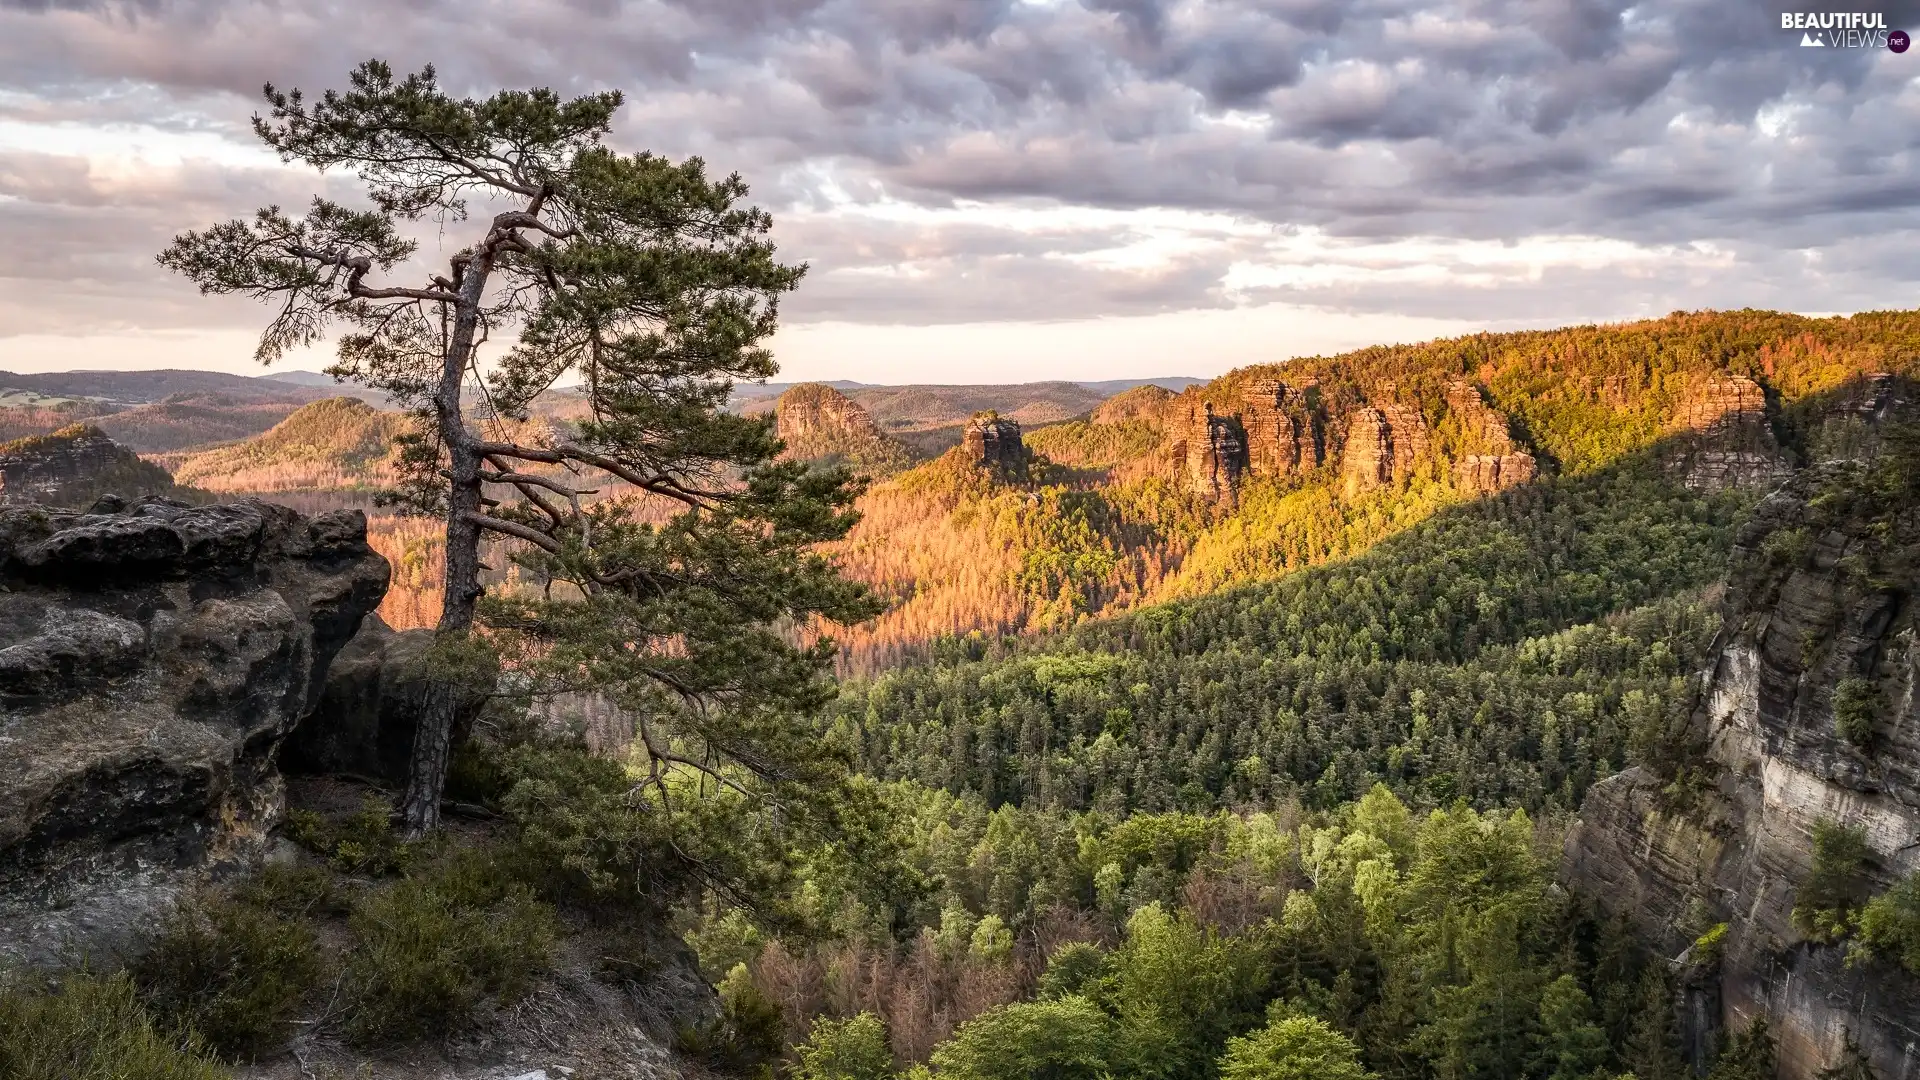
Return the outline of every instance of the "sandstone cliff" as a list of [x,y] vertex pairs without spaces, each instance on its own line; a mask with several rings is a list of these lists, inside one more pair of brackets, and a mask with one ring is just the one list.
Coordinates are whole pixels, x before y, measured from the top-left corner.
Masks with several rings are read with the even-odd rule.
[[1688,486],[1701,490],[1720,490],[1732,487],[1764,487],[1776,484],[1792,473],[1792,467],[1774,435],[1770,409],[1764,388],[1749,377],[1720,373],[1699,383],[1681,400],[1673,429],[1694,435],[1693,445],[1677,459],[1681,476]]
[[117,444],[100,429],[89,424],[74,424],[47,435],[31,436],[0,445],[0,505],[22,505],[85,506],[108,490],[126,496],[175,493],[175,482],[165,469],[142,460],[132,451]]
[[[1760,505],[1739,540],[1724,603],[1724,622],[1700,706],[1685,737],[1699,755],[1690,785],[1638,768],[1595,785],[1567,842],[1564,877],[1608,913],[1626,918],[1678,967],[1686,989],[1682,1018],[1690,1050],[1701,1056],[1719,1032],[1764,1016],[1779,1042],[1782,1077],[1808,1077],[1839,1062],[1851,1040],[1886,1079],[1920,1076],[1920,979],[1887,958],[1848,963],[1848,941],[1810,941],[1791,916],[1812,868],[1812,833],[1821,822],[1862,829],[1871,855],[1860,871],[1865,892],[1877,893],[1920,868],[1920,649],[1915,640],[1916,555],[1920,553],[1920,491],[1907,479],[1902,495],[1891,497],[1887,465],[1850,461],[1825,463],[1790,480]],[[1843,724],[1835,707],[1842,686],[1871,688],[1872,711]],[[1725,937],[1706,955],[1690,944],[1711,923],[1726,923]],[[1724,459],[1735,476],[1751,476],[1761,458]],[[1884,418],[1886,393],[1876,403],[1869,386],[1867,415]]]
[[1028,455],[1022,439],[1020,423],[1001,417],[997,412],[983,412],[972,417],[963,431],[962,450],[967,462],[1008,475],[1024,475],[1028,462]]
[[214,864],[242,860],[256,850],[280,812],[282,794],[273,752],[314,702],[331,660],[378,603],[388,583],[389,566],[367,546],[365,518],[356,510],[305,518],[288,509],[254,501],[199,507],[147,498],[120,512],[79,514],[32,509],[0,510],[0,845],[0,963],[63,964],[86,958],[97,964],[135,945],[179,886]]
[[781,395],[775,407],[777,436],[787,445],[783,456],[798,460],[842,460],[872,473],[887,474],[906,467],[912,459],[905,446],[881,432],[866,409],[831,386],[809,382],[791,388]]

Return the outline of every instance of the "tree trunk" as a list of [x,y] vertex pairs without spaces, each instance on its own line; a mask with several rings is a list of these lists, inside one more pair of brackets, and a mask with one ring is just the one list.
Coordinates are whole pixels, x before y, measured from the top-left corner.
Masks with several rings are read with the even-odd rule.
[[[482,592],[478,579],[480,530],[470,516],[481,511],[481,459],[465,426],[460,394],[474,345],[480,303],[493,259],[489,248],[483,245],[470,261],[459,290],[459,301],[443,364],[442,376],[435,398],[436,419],[449,455],[450,486],[446,532],[443,610],[436,631],[442,638],[466,635],[471,630],[476,602]],[[429,674],[411,752],[408,784],[402,808],[404,836],[417,840],[437,826],[441,799],[450,762],[453,727],[462,697],[472,690]]]

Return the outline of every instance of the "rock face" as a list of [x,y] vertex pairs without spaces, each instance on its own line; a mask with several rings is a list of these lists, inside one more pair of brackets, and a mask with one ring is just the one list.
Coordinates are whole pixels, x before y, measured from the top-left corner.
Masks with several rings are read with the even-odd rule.
[[1193,493],[1215,501],[1233,502],[1245,476],[1287,476],[1318,469],[1325,457],[1324,419],[1315,387],[1293,388],[1278,380],[1258,380],[1229,405],[1218,405],[1198,390],[1175,397],[1166,410],[1167,446],[1177,479]]
[[1677,430],[1694,433],[1697,441],[1678,461],[1682,481],[1696,490],[1722,490],[1734,487],[1759,487],[1781,482],[1793,471],[1774,436],[1766,395],[1760,384],[1745,376],[1720,374],[1702,384],[1681,400],[1676,421]]
[[[1690,961],[1682,1023],[1696,1052],[1711,1045],[1717,1031],[1765,1017],[1779,1043],[1782,1077],[1809,1077],[1839,1061],[1850,1038],[1884,1079],[1920,1077],[1920,980],[1887,958],[1848,965],[1846,943],[1824,944],[1803,937],[1790,919],[1798,888],[1810,871],[1812,829],[1823,820],[1863,829],[1873,857],[1864,869],[1874,894],[1920,868],[1920,644],[1916,637],[1913,556],[1920,551],[1920,524],[1914,509],[1858,496],[1857,467],[1829,464],[1805,471],[1764,500],[1739,538],[1714,662],[1691,736],[1705,745],[1704,765],[1714,784],[1689,803],[1666,798],[1661,780],[1635,769],[1594,786],[1568,839],[1563,877],[1611,914],[1624,916],[1669,956]],[[1835,692],[1844,680],[1875,692],[1870,737],[1843,738],[1835,721]],[[1705,922],[1728,925],[1719,959],[1702,961],[1683,952]]]
[[394,632],[378,614],[369,614],[358,632],[334,657],[314,708],[288,736],[280,752],[280,767],[289,774],[350,774],[401,786],[407,781],[412,744],[423,700],[424,683],[422,661],[435,636],[430,628]]
[[833,459],[845,460],[865,468],[891,471],[906,466],[909,456],[905,447],[882,433],[865,408],[832,387],[823,384],[813,383],[797,385],[780,396],[775,409],[777,434],[787,447],[784,456],[800,460]]
[[1344,491],[1351,497],[1372,488],[1390,484],[1407,475],[1413,462],[1425,453],[1430,443],[1430,430],[1420,409],[1414,405],[1387,404],[1361,407],[1346,419],[1347,436],[1342,451],[1341,472]]
[[967,460],[977,466],[1009,473],[1022,473],[1028,461],[1019,423],[1000,417],[995,411],[975,414],[968,422],[963,433],[962,448]]
[[1536,459],[1520,447],[1512,437],[1506,417],[1486,404],[1478,387],[1466,382],[1457,382],[1449,388],[1447,399],[1450,413],[1460,421],[1466,453],[1455,463],[1455,482],[1463,490],[1481,495],[1489,494],[1530,481],[1539,474]]
[[134,452],[119,445],[98,428],[88,424],[75,424],[47,435],[24,438],[0,446],[0,505],[84,505],[109,488],[125,495],[164,494],[174,490],[173,478],[161,467],[141,460]]
[[380,600],[388,584],[389,566],[367,545],[365,517],[356,510],[305,518],[289,509],[253,501],[196,507],[163,499],[142,499],[117,512],[80,514],[33,509],[0,509],[0,761],[0,963],[54,964],[116,955],[144,936],[158,907],[195,874],[250,853],[279,814],[283,791],[273,762],[277,745],[317,699],[330,662]]
[[1244,396],[1240,416],[1246,438],[1250,472],[1263,476],[1286,476],[1313,470],[1322,464],[1325,454],[1324,420],[1316,387],[1293,388],[1278,380],[1262,380],[1254,383]]

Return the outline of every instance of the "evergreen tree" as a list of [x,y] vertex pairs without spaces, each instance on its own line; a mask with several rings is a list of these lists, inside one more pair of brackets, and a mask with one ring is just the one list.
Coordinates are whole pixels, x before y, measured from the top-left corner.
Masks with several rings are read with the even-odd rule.
[[[558,685],[609,690],[640,715],[653,781],[683,769],[729,784],[731,769],[778,780],[800,778],[792,755],[805,749],[783,717],[822,700],[829,646],[793,647],[777,629],[813,618],[864,618],[865,601],[809,549],[851,527],[849,474],[770,464],[779,447],[767,424],[723,410],[734,379],[763,379],[777,370],[761,342],[775,329],[778,297],[796,286],[805,268],[775,262],[768,215],[741,202],[748,190],[738,176],[710,179],[702,162],[617,153],[601,143],[623,98],[615,91],[564,100],[549,89],[502,91],[482,100],[449,96],[429,68],[401,79],[377,59],[316,100],[269,86],[255,133],[285,160],[358,175],[371,207],[362,210],[318,197],[297,217],[276,207],[179,237],[158,258],[209,293],[240,293],[276,306],[256,353],[266,363],[342,327],[334,373],[388,391],[417,417],[402,492],[407,506],[443,517],[447,536],[438,671],[415,742],[403,817],[414,837],[435,826],[462,692],[456,672],[476,658],[470,635],[478,617],[510,631]],[[482,538],[517,540],[540,595],[480,607]],[[535,398],[570,375],[578,379],[587,417],[557,433],[519,427]],[[467,244],[439,271],[411,263],[419,248],[402,227],[423,218],[456,228],[478,214]],[[489,358],[482,346],[511,337],[513,346]],[[631,494],[582,504],[615,484]]]

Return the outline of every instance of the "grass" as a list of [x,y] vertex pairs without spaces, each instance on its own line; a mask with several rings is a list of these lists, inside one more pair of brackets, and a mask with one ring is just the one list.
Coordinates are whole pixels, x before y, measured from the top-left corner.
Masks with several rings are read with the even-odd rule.
[[142,1007],[131,979],[125,975],[102,977],[75,974],[54,990],[16,984],[0,986],[0,1075],[10,1080],[221,1080],[228,1075],[193,1036],[169,1034],[155,1025]]

